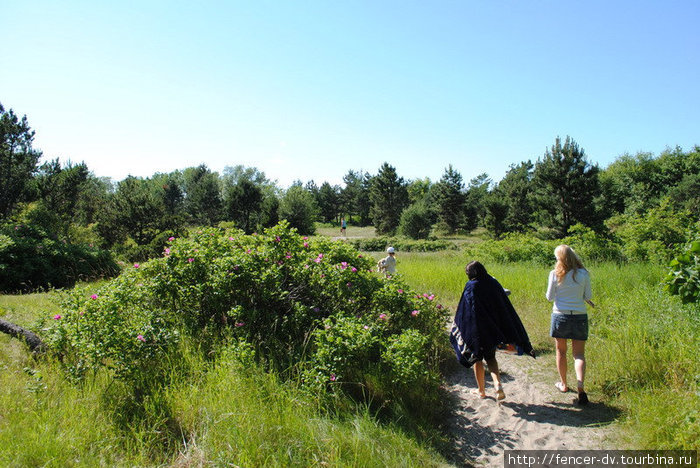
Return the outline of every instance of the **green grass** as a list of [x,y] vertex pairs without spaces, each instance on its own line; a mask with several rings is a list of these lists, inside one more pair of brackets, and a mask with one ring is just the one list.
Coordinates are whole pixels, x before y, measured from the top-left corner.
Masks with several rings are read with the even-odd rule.
[[[348,225],[345,236],[342,237],[353,238],[373,238],[377,236],[373,226],[367,226],[363,227]],[[331,237],[341,237],[340,231],[340,227],[331,225],[326,223],[317,223],[316,228],[316,235]]]
[[[445,460],[425,443],[419,442],[391,423],[381,423],[364,409],[327,414],[314,398],[251,365],[243,366],[233,358],[222,359],[214,367],[193,357],[187,378],[175,374],[165,393],[147,398],[140,413],[134,413],[129,391],[114,384],[102,373],[77,386],[63,379],[58,363],[31,358],[22,344],[2,334],[0,346],[0,466],[225,466],[228,462],[243,466],[442,466]],[[618,265],[605,263],[588,265],[592,275],[594,299],[598,307],[591,312],[591,334],[587,345],[588,385],[595,397],[624,410],[619,427],[619,448],[696,448],[700,435],[700,361],[697,357],[700,346],[700,309],[696,306],[684,306],[659,288],[664,268],[645,264]],[[512,292],[511,298],[536,348],[544,352],[554,374],[551,338],[548,334],[551,305],[544,297],[548,267],[523,263],[485,264],[490,273]],[[436,253],[398,253],[398,271],[418,291],[433,293],[453,314],[466,280],[464,267],[471,259],[456,250]],[[57,292],[0,297],[0,317],[30,327],[56,312]]]
[[[345,409],[329,413],[313,396],[301,391],[294,382],[283,382],[249,362],[244,366],[235,357],[223,358],[215,364],[203,361],[198,353],[187,353],[186,373],[174,371],[164,392],[146,396],[138,405],[131,391],[101,372],[78,385],[66,380],[58,362],[32,358],[22,343],[5,335],[0,337],[0,466],[16,467],[35,466],[60,467],[129,466],[244,466],[248,467],[289,466],[396,466],[445,466],[445,460],[423,441],[419,442],[393,423],[379,420],[365,408],[355,408],[345,400],[342,405]],[[6,319],[29,327],[42,317],[51,319],[59,293],[42,293],[18,296],[0,296],[0,306]]]
[[[700,348],[700,306],[682,306],[679,300],[663,291],[660,284],[666,270],[656,264],[589,264],[596,309],[589,311],[591,329],[586,349],[587,363],[587,386],[611,405],[620,406],[625,410],[620,435],[620,446],[648,449],[695,449],[700,438],[700,360],[697,353]],[[549,267],[522,263],[509,264],[486,264],[487,270],[505,287],[512,291],[511,299],[523,322],[534,346],[541,352],[550,353],[553,346],[548,334],[551,305],[545,298]],[[471,259],[458,252],[442,252],[429,254],[408,253],[400,256],[398,270],[407,281],[419,289],[432,292],[454,312],[466,280],[464,268]],[[552,355],[544,357],[552,360],[552,375],[554,367]]]

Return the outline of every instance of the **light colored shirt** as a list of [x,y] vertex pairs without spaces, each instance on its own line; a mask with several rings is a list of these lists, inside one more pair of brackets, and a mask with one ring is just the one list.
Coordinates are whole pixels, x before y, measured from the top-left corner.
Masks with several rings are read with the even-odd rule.
[[589,273],[584,269],[578,269],[567,272],[561,284],[558,284],[556,275],[554,270],[550,271],[546,297],[549,301],[553,301],[553,312],[562,313],[585,314],[587,313],[585,301],[592,298],[591,284]]
[[389,254],[386,258],[382,259],[382,263],[384,266],[386,272],[392,274],[396,272],[396,260],[394,256],[390,255]]

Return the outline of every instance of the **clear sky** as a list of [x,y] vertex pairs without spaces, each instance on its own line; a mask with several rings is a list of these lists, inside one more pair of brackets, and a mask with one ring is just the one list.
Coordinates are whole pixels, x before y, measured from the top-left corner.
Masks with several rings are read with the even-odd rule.
[[284,187],[296,179],[339,184],[349,169],[376,173],[382,162],[389,162],[405,180],[426,177],[437,182],[449,163],[467,180],[485,171],[495,182],[501,179],[511,164],[540,158],[557,137],[569,135],[585,150],[589,160],[604,167],[624,153],[650,152],[656,154],[671,146],[690,150],[700,139],[700,1],[653,0],[521,1],[462,0],[452,1],[287,1],[31,1],[0,0],[0,104],[28,118],[45,159],[84,161],[95,174],[120,180],[128,175],[145,176],[203,164],[216,171],[239,164],[256,167]]

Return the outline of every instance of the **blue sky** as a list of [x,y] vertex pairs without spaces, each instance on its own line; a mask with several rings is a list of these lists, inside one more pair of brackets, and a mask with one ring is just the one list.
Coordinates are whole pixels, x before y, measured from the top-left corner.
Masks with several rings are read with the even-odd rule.
[[206,163],[214,171],[239,164],[256,167],[284,187],[296,179],[339,184],[349,169],[375,173],[384,161],[393,165],[401,177],[439,179],[449,163],[467,180],[485,171],[495,182],[501,179],[510,165],[541,157],[557,136],[570,135],[585,150],[589,160],[604,167],[624,153],[650,152],[656,154],[677,144],[687,151],[700,142],[700,1],[684,1],[314,1],[190,2],[174,1],[34,1],[0,2],[0,103],[27,117],[36,134],[35,145],[49,159],[85,161],[94,174],[120,180],[130,174],[144,177]]

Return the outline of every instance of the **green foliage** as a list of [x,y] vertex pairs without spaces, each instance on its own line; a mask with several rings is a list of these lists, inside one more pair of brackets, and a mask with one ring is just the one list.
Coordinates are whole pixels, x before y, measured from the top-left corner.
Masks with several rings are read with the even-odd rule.
[[464,251],[469,258],[479,259],[481,261],[487,261],[503,263],[518,262],[532,262],[544,265],[553,264],[553,253],[554,249],[560,242],[553,240],[549,241],[541,240],[531,235],[512,233],[508,233],[500,240],[487,240],[481,243],[475,244],[468,244],[464,246]]
[[321,221],[328,222],[336,221],[340,215],[342,207],[341,192],[340,187],[336,185],[332,187],[328,182],[324,182],[318,190],[317,200]]
[[403,178],[398,176],[395,168],[385,162],[380,168],[378,173],[372,180],[370,191],[371,209],[371,216],[376,232],[381,235],[394,234],[399,225],[401,213],[408,203],[408,192]]
[[[341,382],[379,390],[365,397],[387,397],[400,402],[404,397],[390,385],[393,380],[415,378],[413,385],[435,383],[424,376],[437,372],[436,350],[443,337],[445,317],[431,295],[418,296],[396,278],[386,279],[372,272],[373,260],[360,254],[347,244],[322,238],[311,240],[302,237],[283,223],[259,235],[246,236],[240,231],[200,230],[186,238],[171,239],[161,258],[133,266],[118,278],[90,297],[80,291],[70,297],[58,319],[54,320],[52,342],[74,378],[106,366],[115,376],[136,386],[157,385],[167,370],[166,361],[178,361],[176,347],[180,333],[195,341],[207,356],[223,339],[235,339],[249,344],[262,364],[285,374],[296,366],[307,367],[306,380],[312,387],[330,382],[330,372],[338,375],[338,383],[332,388],[342,390]],[[419,371],[415,362],[399,376],[402,365],[394,362],[397,353],[385,355],[383,349],[404,349],[411,343],[421,347],[405,359],[421,357],[424,369]],[[402,338],[392,345],[394,338],[410,330],[416,330],[427,342]],[[334,351],[339,339],[348,341],[348,357]],[[328,357],[330,353],[344,361],[340,364]]]
[[464,185],[461,174],[450,165],[446,169],[439,182],[436,183],[432,190],[432,198],[436,207],[439,221],[444,230],[449,234],[456,232],[464,223],[464,207],[466,199],[464,189]]
[[648,260],[660,263],[665,263],[669,261],[680,244],[684,243],[686,239],[686,234],[693,221],[691,216],[686,212],[679,212],[675,211],[668,199],[664,197],[659,205],[642,214],[625,214],[615,216],[606,221],[611,232],[620,239],[625,258],[635,261],[643,261]]
[[185,210],[191,223],[197,225],[202,225],[209,226],[214,225],[222,218],[222,203],[220,185],[220,181],[217,173],[212,172],[206,165],[202,164],[199,166],[185,169],[183,174],[184,180],[184,190],[186,194],[185,203]]
[[0,220],[7,218],[18,203],[31,198],[31,186],[32,178],[36,171],[41,152],[33,149],[32,144],[35,132],[31,129],[25,116],[20,120],[11,108],[8,112],[0,103]]
[[626,260],[621,246],[608,238],[579,223],[570,227],[568,231],[567,236],[560,241],[561,244],[566,244],[573,247],[577,254],[588,261],[606,261],[621,262]]
[[671,261],[669,271],[665,279],[665,287],[672,295],[678,295],[683,303],[700,302],[700,236],[697,236],[694,240],[690,241],[685,247],[683,252]]
[[51,238],[42,229],[29,225],[5,225],[0,228],[0,291],[8,292],[21,291],[30,291],[43,288],[56,288],[71,287],[78,281],[114,276],[117,272],[118,268],[109,252],[90,246],[71,244]]
[[279,214],[280,218],[287,221],[289,225],[296,229],[303,234],[310,235],[315,232],[315,220],[318,209],[311,193],[299,185],[292,185],[285,193],[280,201]]
[[349,239],[347,242],[358,250],[376,252],[383,252],[388,246],[392,246],[400,252],[402,251],[407,252],[411,251],[418,252],[426,252],[457,249],[456,244],[443,240],[415,240],[396,237],[392,237],[380,236],[380,237],[356,239]]
[[564,235],[571,226],[578,222],[590,227],[597,227],[598,221],[594,201],[599,192],[598,167],[589,163],[586,158],[584,151],[568,136],[562,145],[561,139],[557,137],[555,143],[535,165],[533,184],[537,189],[536,195],[538,212],[543,226],[555,229],[559,235]]
[[432,227],[433,215],[428,205],[424,202],[418,202],[405,209],[401,215],[399,227],[399,232],[403,235],[415,239],[425,239],[429,237]]

